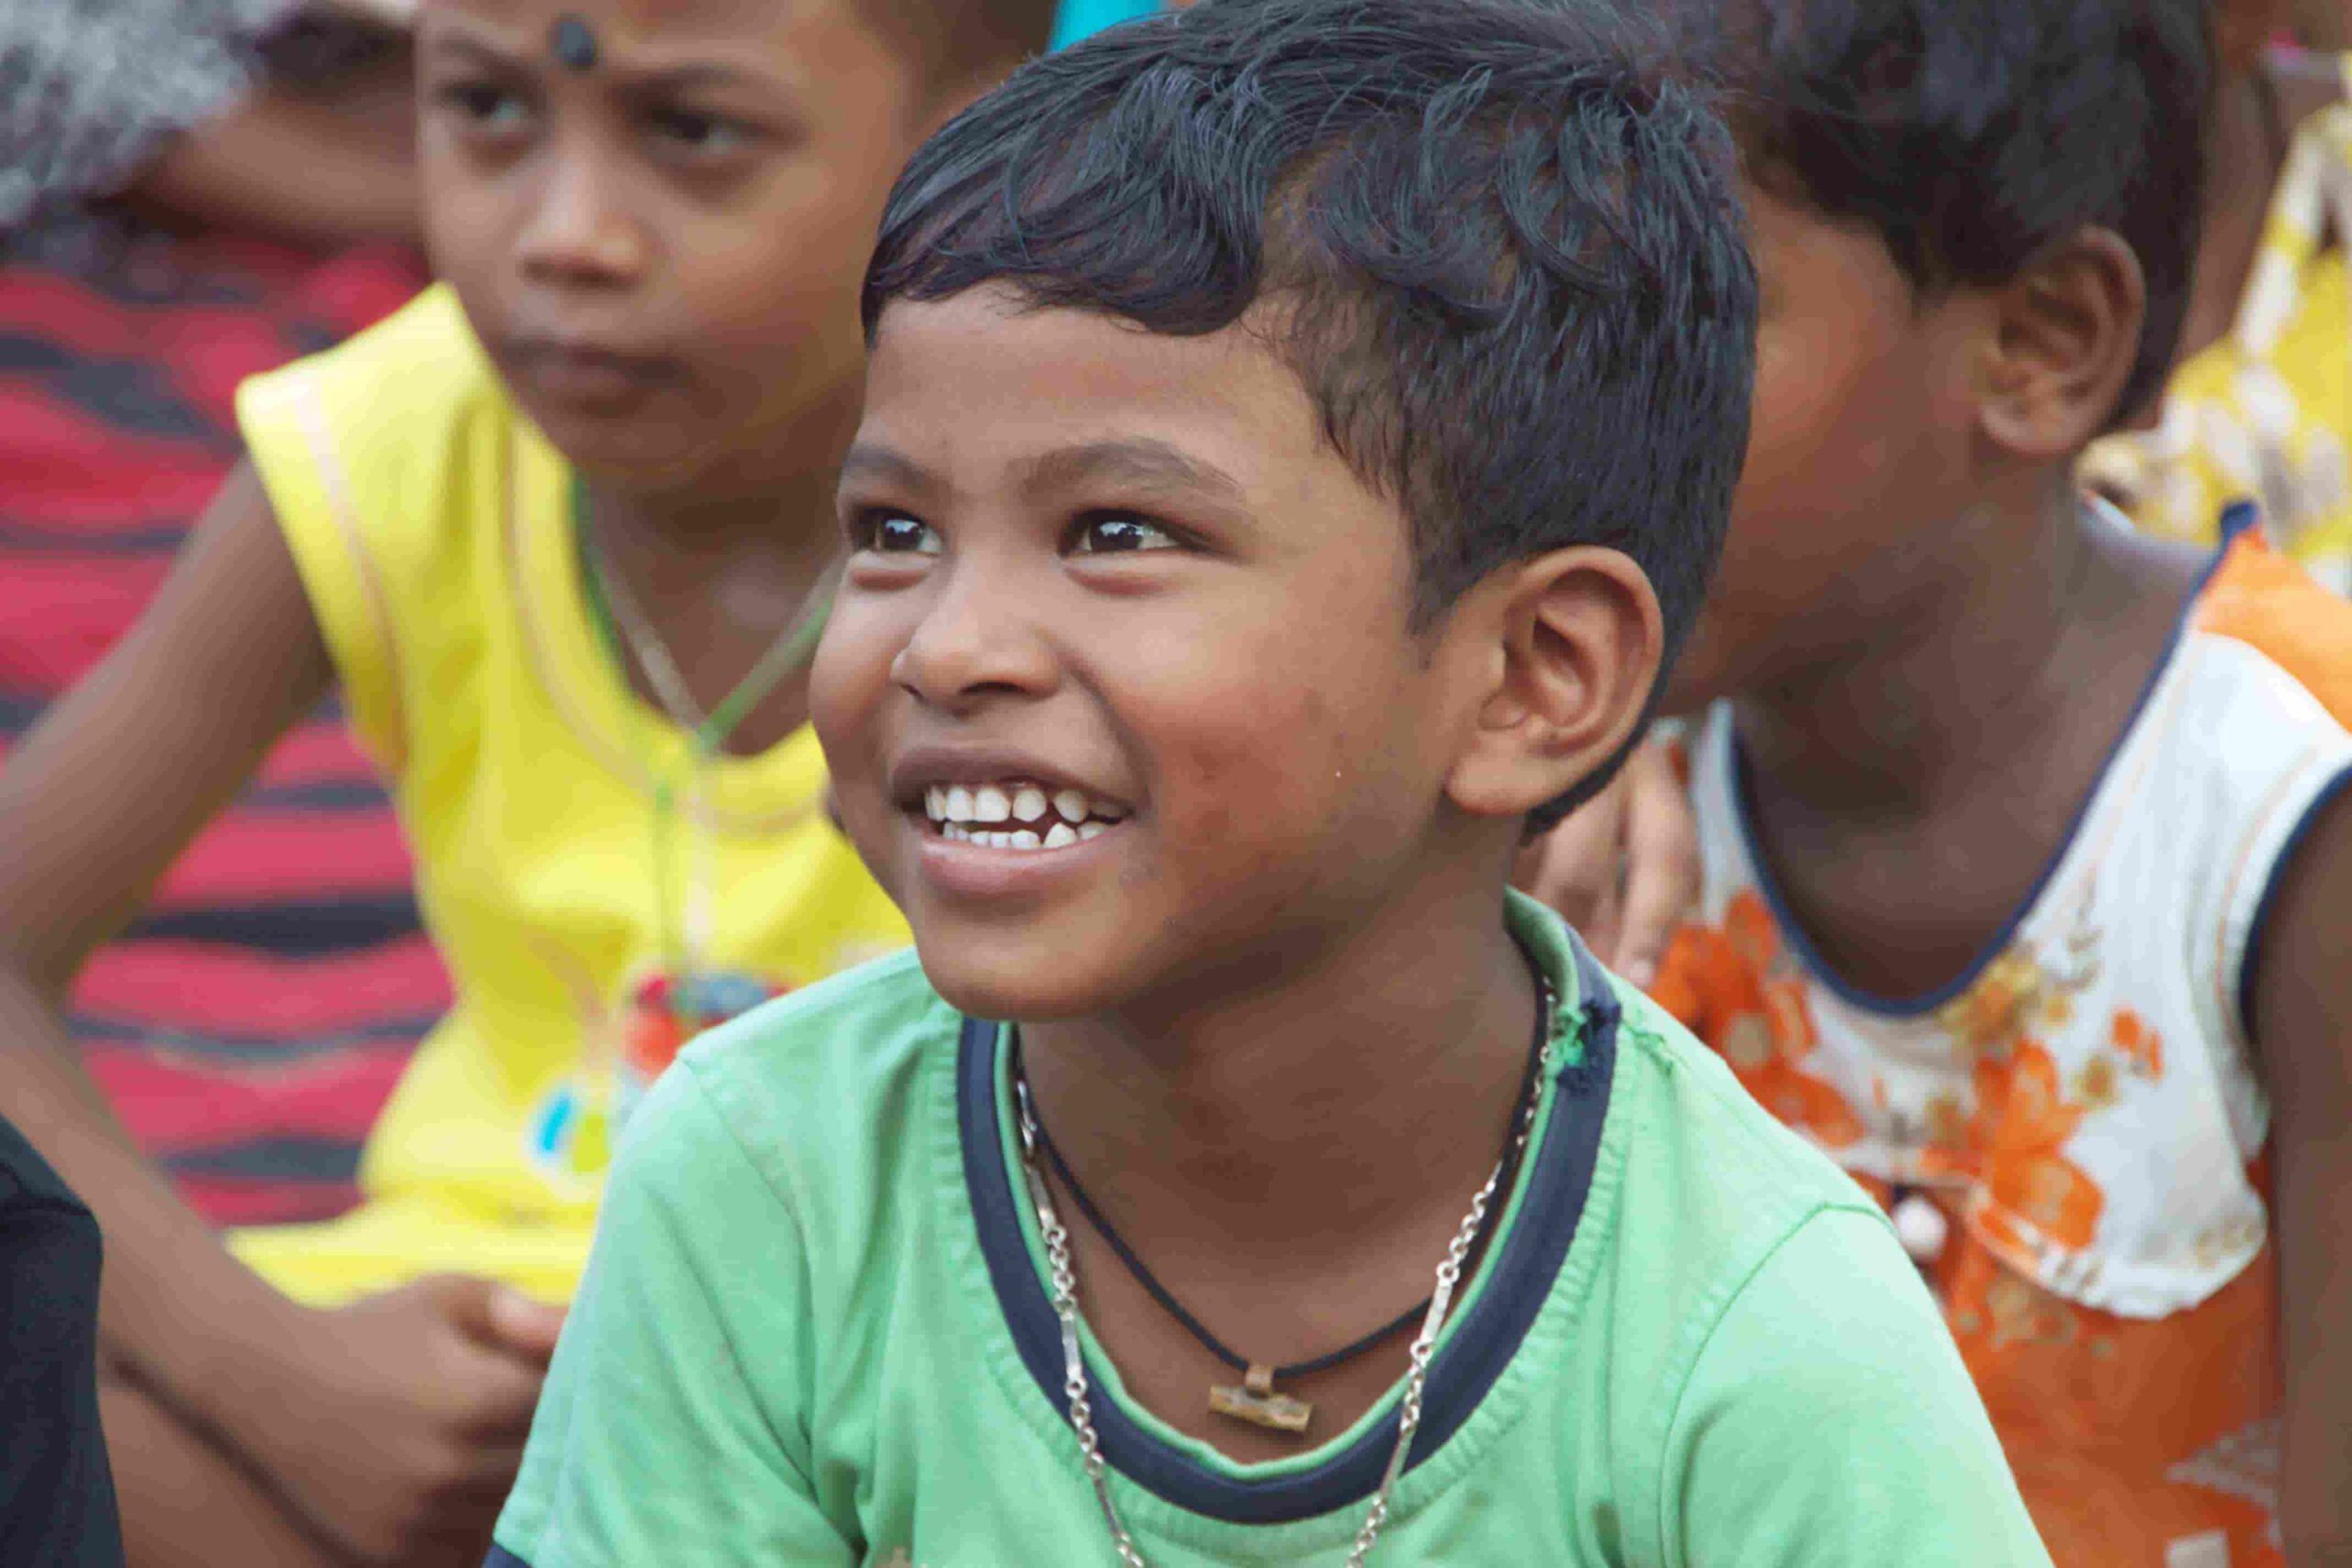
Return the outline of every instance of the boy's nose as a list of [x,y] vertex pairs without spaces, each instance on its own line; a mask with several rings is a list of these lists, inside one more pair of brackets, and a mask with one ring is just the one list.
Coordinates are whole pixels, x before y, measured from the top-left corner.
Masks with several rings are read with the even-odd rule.
[[1044,696],[1057,680],[1057,660],[1046,641],[1036,634],[1034,619],[1019,610],[1023,597],[1008,586],[989,586],[975,570],[949,568],[942,572],[944,583],[892,661],[892,682],[925,704],[954,711],[969,707],[993,695]]
[[549,283],[614,287],[629,285],[640,277],[650,257],[650,243],[644,226],[620,203],[595,158],[567,161],[555,174],[521,236],[517,253],[526,274],[537,280]]

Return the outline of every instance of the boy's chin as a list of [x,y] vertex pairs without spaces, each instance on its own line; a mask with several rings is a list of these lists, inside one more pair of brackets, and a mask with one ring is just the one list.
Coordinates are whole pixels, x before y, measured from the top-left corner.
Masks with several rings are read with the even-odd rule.
[[1105,1010],[1114,1002],[1119,988],[1080,964],[1042,964],[1012,953],[975,951],[972,943],[941,939],[926,940],[919,930],[914,942],[929,983],[944,1000],[966,1016],[996,1021],[1043,1022],[1089,1015]]

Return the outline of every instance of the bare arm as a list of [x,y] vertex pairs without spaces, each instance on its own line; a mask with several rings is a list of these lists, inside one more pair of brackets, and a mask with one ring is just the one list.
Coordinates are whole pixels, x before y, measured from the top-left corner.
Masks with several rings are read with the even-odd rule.
[[2273,1109],[2286,1395],[2280,1523],[2290,1562],[2296,1568],[2352,1568],[2352,1342],[2342,1330],[2352,1318],[2352,793],[2345,793],[2323,813],[2284,875],[2258,955],[2253,1022]]
[[[299,1307],[238,1262],[135,1147],[85,1070],[56,1009],[87,955],[131,918],[171,862],[253,773],[269,744],[316,703],[334,677],[333,664],[275,515],[249,467],[239,468],[208,513],[153,606],[97,670],[46,716],[0,778],[0,1111],[25,1132],[96,1213],[107,1240],[99,1331],[109,1356],[166,1410],[237,1457],[359,1560],[384,1564],[477,1561],[514,1470],[560,1315],[478,1280],[435,1279],[330,1314]],[[136,1452],[116,1455],[119,1473],[141,1461]]]
[[22,1127],[96,1213],[108,1241],[100,1328],[107,1349],[175,1404],[208,1420],[243,1378],[240,1349],[265,1349],[288,1304],[232,1258],[133,1145],[87,1076],[56,1008],[87,956],[131,919],[172,861],[254,772],[268,745],[322,695],[333,670],[290,559],[255,479],[242,468],[212,505],[150,611],[90,677],[48,712],[0,777],[0,1112]]
[[174,141],[137,183],[133,194],[151,204],[221,225],[322,245],[382,241],[417,243],[421,234],[421,209],[413,148],[413,79],[407,51],[403,47],[316,90],[266,85],[239,105]]

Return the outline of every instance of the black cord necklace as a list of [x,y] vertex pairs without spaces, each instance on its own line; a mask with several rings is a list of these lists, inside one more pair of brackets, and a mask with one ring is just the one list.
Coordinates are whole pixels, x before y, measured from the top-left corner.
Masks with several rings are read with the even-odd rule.
[[[1426,1316],[1430,1302],[1425,1298],[1386,1323],[1336,1350],[1279,1367],[1253,1361],[1230,1348],[1160,1282],[1088,1195],[1040,1119],[1036,1126],[1037,1144],[1077,1209],[1154,1302],[1216,1359],[1244,1377],[1241,1387],[1212,1386],[1209,1404],[1214,1412],[1274,1430],[1303,1436],[1312,1420],[1313,1405],[1275,1389],[1276,1381],[1294,1381],[1335,1368],[1363,1356],[1413,1326]],[[1539,971],[1537,1021],[1510,1123],[1516,1134],[1541,1089],[1536,1073],[1553,1015],[1553,989]],[[1497,1192],[1507,1193],[1515,1179],[1520,1157],[1515,1136],[1500,1163]],[[1496,1202],[1478,1229],[1472,1251],[1483,1247],[1507,1203]],[[1017,1032],[1013,1042],[1015,1078],[1025,1082]]]

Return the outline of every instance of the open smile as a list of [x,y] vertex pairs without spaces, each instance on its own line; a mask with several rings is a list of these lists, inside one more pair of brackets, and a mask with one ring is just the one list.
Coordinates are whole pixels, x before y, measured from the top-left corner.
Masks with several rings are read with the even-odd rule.
[[922,813],[931,834],[944,840],[989,850],[1038,852],[1066,850],[1093,840],[1125,822],[1133,814],[1124,804],[1104,800],[1075,786],[1055,788],[1035,781],[1014,779],[985,784],[934,784],[923,790]]

